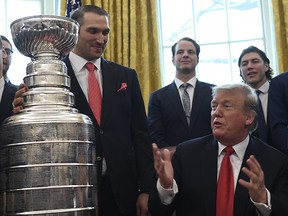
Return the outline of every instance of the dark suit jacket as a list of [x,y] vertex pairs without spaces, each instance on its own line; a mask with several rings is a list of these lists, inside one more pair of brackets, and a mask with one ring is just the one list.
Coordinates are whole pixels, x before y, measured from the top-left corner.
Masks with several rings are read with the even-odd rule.
[[[98,182],[100,180],[103,154],[105,157],[108,174],[110,178],[112,189],[117,203],[122,213],[130,214],[135,213],[136,198],[140,192],[150,192],[154,178],[153,157],[152,148],[149,139],[145,109],[136,72],[136,71],[106,60],[102,58],[101,65],[103,80],[103,97],[102,102],[101,125],[99,126],[91,110],[84,94],[76,78],[68,57],[64,60],[67,66],[68,74],[71,78],[71,91],[75,96],[75,105],[79,112],[89,116],[92,120],[95,126],[97,165]],[[122,83],[127,83],[127,90],[119,91]]]
[[[182,144],[178,145],[177,149],[173,157],[174,177],[177,183],[179,191],[171,205],[167,206],[161,204],[156,187],[153,190],[149,200],[149,208],[152,214],[156,216],[168,216],[172,212],[174,207],[176,208],[177,216],[216,216],[216,210],[217,176],[217,164],[218,144],[211,134],[204,137],[187,141]],[[246,166],[245,162],[251,154],[255,155],[261,166],[265,174],[265,184],[271,195],[272,212],[270,216],[279,216],[288,215],[288,158],[282,153],[253,136],[250,136],[250,140],[244,156],[244,161],[242,165]],[[234,201],[234,216],[256,216],[256,208],[251,201],[247,189],[237,183]],[[244,173],[240,171],[239,178],[249,181],[248,177]]]
[[2,97],[0,103],[0,125],[2,125],[3,120],[8,117],[12,115],[13,114],[13,110],[12,103],[14,99],[15,95],[15,93],[17,90],[17,86],[10,84],[5,81],[4,89]]
[[176,84],[174,82],[152,93],[150,97],[148,108],[148,125],[151,141],[157,144],[159,148],[174,146],[184,141],[206,135],[211,134],[211,114],[212,84],[201,82],[197,80],[193,100],[190,121],[190,125],[188,125]]
[[275,77],[271,80],[269,89],[268,108],[269,112],[268,113],[268,117],[270,129],[270,137],[272,140],[272,145],[282,151],[288,155],[288,72],[279,75]]

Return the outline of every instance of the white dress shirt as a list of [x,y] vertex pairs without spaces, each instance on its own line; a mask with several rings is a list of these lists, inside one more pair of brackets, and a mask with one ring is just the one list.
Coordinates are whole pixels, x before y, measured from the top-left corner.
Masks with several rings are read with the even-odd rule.
[[[85,67],[85,65],[88,61],[81,57],[72,52],[70,52],[69,57],[69,59],[71,63],[73,69],[78,82],[88,102],[88,76],[89,72]],[[97,59],[89,62],[93,63],[96,66],[97,70],[95,70],[95,75],[98,81],[101,92],[101,95],[103,95],[102,80],[101,62],[101,58],[99,58]]]
[[270,84],[267,80],[258,90],[259,90],[263,93],[259,94],[259,98],[261,102],[262,106],[262,108],[266,124],[267,124],[267,115],[268,99],[268,93]]
[[[190,101],[190,113],[192,109],[192,104],[194,95],[194,91],[196,86],[196,78],[195,76],[186,83],[189,83],[190,85],[187,89],[187,91],[189,95]],[[184,90],[181,86],[184,82],[183,82],[177,78],[176,77],[174,81],[177,87],[179,95],[180,95],[180,99],[182,95]],[[183,107],[183,104],[182,105]]]

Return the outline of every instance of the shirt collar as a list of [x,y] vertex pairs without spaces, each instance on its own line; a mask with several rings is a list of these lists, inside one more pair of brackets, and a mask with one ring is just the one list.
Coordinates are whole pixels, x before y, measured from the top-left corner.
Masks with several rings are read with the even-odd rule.
[[264,94],[268,93],[269,88],[270,84],[268,80],[257,90],[259,90]]
[[[247,135],[247,136],[244,140],[239,143],[234,145],[235,146],[232,146],[238,158],[242,161],[244,157],[245,152],[249,142],[249,135]],[[218,156],[220,156],[220,154],[221,154],[223,150],[226,146],[224,145],[219,142],[218,143]]]
[[[197,80],[195,76],[194,77],[187,81],[186,83],[188,83],[193,87],[195,88],[196,86],[196,82]],[[178,89],[180,88],[180,87],[184,82],[179,79],[175,77],[175,80],[174,81]]]
[[[75,69],[76,70],[75,73],[79,73],[83,69],[85,65],[88,61],[85,59],[81,57],[73,52],[70,52],[69,57],[69,59],[71,63]],[[88,62],[90,62],[94,64],[100,72],[101,70],[101,58],[97,58],[99,59],[95,59]]]

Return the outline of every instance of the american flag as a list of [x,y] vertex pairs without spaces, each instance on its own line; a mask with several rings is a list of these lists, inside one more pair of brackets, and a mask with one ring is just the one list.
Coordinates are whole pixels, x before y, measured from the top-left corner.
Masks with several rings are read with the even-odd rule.
[[81,7],[81,0],[67,0],[66,13],[66,17],[70,17],[71,13],[79,7]]

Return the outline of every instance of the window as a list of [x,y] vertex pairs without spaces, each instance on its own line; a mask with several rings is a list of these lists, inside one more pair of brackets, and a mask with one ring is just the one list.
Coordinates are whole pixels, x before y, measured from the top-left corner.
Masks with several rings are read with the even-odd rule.
[[171,46],[181,38],[187,36],[195,39],[202,49],[199,56],[199,63],[196,69],[197,78],[202,81],[212,83],[217,85],[226,83],[237,82],[241,82],[242,80],[239,74],[238,59],[243,49],[251,45],[256,46],[264,51],[270,59],[272,68],[277,72],[276,51],[274,40],[274,33],[271,8],[271,0],[204,0],[159,0],[158,3],[160,33],[160,51],[162,54],[162,75],[163,79],[162,84],[166,85],[172,82],[175,76],[175,68],[172,62]]
[[15,46],[12,39],[10,28],[10,24],[15,20],[23,17],[36,15],[47,14],[54,14],[59,12],[55,11],[55,5],[59,4],[59,0],[1,0],[0,15],[0,34],[6,36],[13,45],[13,49],[12,62],[10,67],[8,71],[8,77],[12,83],[18,85],[23,82],[23,78],[25,77],[26,73],[26,67],[29,62],[31,62],[30,58],[26,57],[19,52]]
[[[200,61],[197,67],[197,77],[202,81],[218,84],[241,81],[239,74],[239,69],[237,64],[238,58],[242,50],[251,45],[256,46],[265,51],[271,62],[271,67],[277,72],[277,63],[272,14],[271,0],[174,0],[156,0],[158,8],[160,32],[160,48],[162,63],[162,84],[166,85],[173,81],[175,74],[175,69],[172,63],[171,47],[176,41],[185,36],[188,36],[196,40],[201,45]],[[10,23],[17,19],[22,17],[43,14],[55,14],[59,15],[59,8],[60,0],[1,0],[0,14],[0,34],[7,36],[9,40],[13,43],[10,31]],[[26,66],[31,60],[19,53],[14,45],[14,52],[12,58],[12,63],[8,72],[8,76],[13,84],[20,84],[26,73]]]

